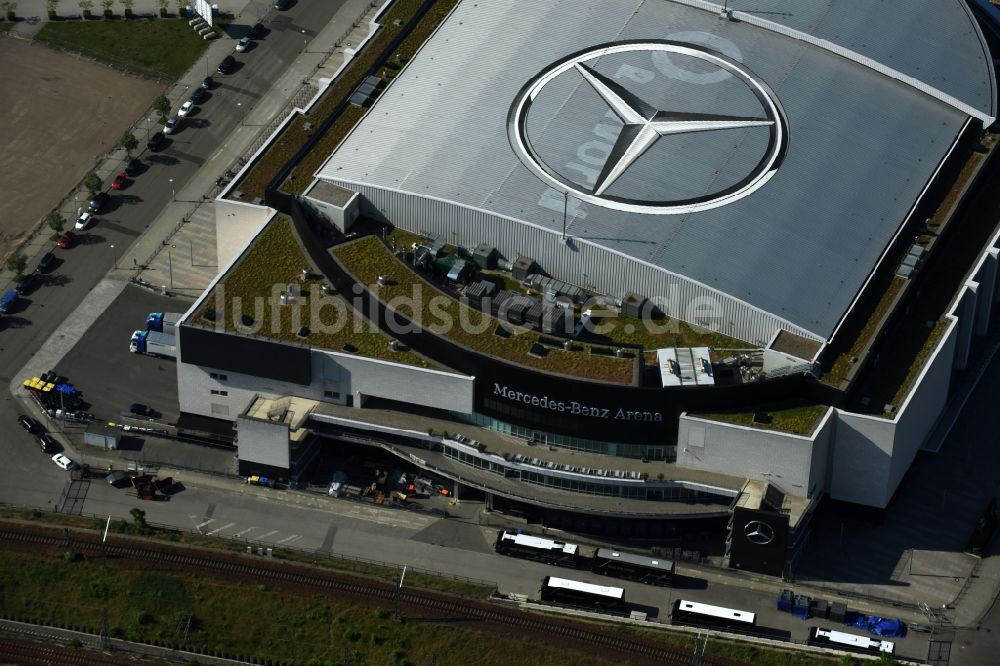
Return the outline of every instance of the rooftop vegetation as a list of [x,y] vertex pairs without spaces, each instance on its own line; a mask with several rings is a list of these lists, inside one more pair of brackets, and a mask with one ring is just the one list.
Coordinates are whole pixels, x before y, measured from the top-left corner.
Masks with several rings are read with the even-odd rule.
[[897,410],[902,405],[928,360],[940,341],[949,321],[943,317],[936,322],[927,339],[914,359],[905,378],[890,402]]
[[837,387],[847,376],[853,365],[851,358],[860,358],[872,342],[881,325],[883,318],[888,315],[896,298],[905,285],[907,280],[894,276],[859,334],[848,351],[838,356],[830,370],[824,373],[821,381]]
[[[771,406],[763,406],[751,411],[734,411],[703,413],[692,413],[691,416],[730,423],[767,430],[781,431],[797,435],[808,436],[812,434],[823,415],[830,408],[825,405],[798,403],[783,403]],[[770,418],[770,423],[760,423],[754,422],[754,415],[759,412],[767,414]]]
[[[388,303],[396,299],[418,299],[419,319],[426,327],[463,346],[494,357],[546,371],[606,382],[629,383],[633,381],[634,359],[592,354],[592,345],[574,344],[574,352],[550,347],[542,357],[528,354],[543,336],[531,331],[522,331],[467,306],[438,290],[393,256],[377,237],[368,236],[335,248],[332,253],[360,283],[367,285],[381,301]],[[507,338],[494,333],[499,326],[511,333]],[[432,309],[430,302],[435,295],[443,296]],[[387,277],[387,285],[378,285],[379,275]],[[411,315],[410,307],[399,307],[402,314]],[[440,325],[449,321],[454,325]]]
[[[198,324],[223,327],[226,331],[249,332],[266,337],[337,351],[344,351],[347,344],[355,354],[422,367],[431,367],[430,362],[409,351],[393,351],[389,346],[390,338],[373,327],[342,298],[321,295],[322,278],[311,269],[309,279],[301,280],[302,269],[311,266],[287,219],[280,216],[262,232],[240,260],[224,277],[205,301],[194,320]],[[278,296],[290,284],[298,284],[302,294],[297,304],[284,306],[277,302]],[[318,306],[318,321],[311,321],[312,300],[322,297],[330,304]],[[308,335],[299,337],[301,326],[309,327]],[[244,315],[252,320],[241,321]]]
[[209,44],[190,28],[184,19],[133,19],[118,21],[47,21],[34,39],[53,47],[70,51],[110,64],[114,67],[150,78],[174,81],[180,78],[206,50]]
[[[408,23],[423,4],[423,0],[396,0],[379,20],[380,28],[308,112],[288,125],[240,182],[239,187],[247,201],[263,196],[265,189],[278,173],[309,141],[313,132],[331,117],[343,100],[347,98],[377,64],[384,64],[386,75],[395,71],[409,59],[459,0],[438,0],[413,29],[402,45],[391,54],[385,53],[391,42]],[[364,109],[347,104],[340,115],[314,147],[295,167],[294,171],[281,187],[284,191],[302,193],[311,181],[314,173],[364,114]],[[311,123],[312,129],[305,129],[305,123]],[[396,62],[395,53],[400,53],[400,61]]]

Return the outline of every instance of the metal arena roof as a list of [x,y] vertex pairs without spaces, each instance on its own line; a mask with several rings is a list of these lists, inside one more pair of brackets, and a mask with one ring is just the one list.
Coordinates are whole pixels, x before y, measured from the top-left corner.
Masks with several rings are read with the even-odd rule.
[[[436,228],[447,226],[453,240],[472,247],[489,238],[469,220],[484,213],[522,223],[524,231],[543,229],[558,238],[568,209],[567,235],[576,243],[601,247],[710,295],[721,293],[797,333],[820,339],[828,338],[971,115],[990,123],[997,103],[991,61],[978,30],[961,0],[800,0],[793,5],[775,0],[729,3],[736,20],[726,20],[697,0],[463,0],[318,173],[318,177],[361,191],[384,211],[382,197],[413,202],[411,195],[455,206],[459,213],[435,216]],[[523,129],[539,162],[584,194],[606,179],[607,164],[627,155],[605,194],[620,203],[601,206],[553,189],[515,151],[516,137],[508,125],[513,103],[528,84],[574,54],[631,40],[691,45],[708,55],[667,45],[587,54],[528,94]],[[662,127],[637,117],[630,129],[649,133],[640,149],[612,146],[624,140],[622,112],[613,111],[615,100],[630,100],[634,108],[687,114],[684,120],[769,118],[765,102],[774,99],[775,122],[722,130],[673,133],[669,112]],[[645,214],[619,202],[700,201],[721,190],[738,193],[721,205],[671,214]],[[542,264],[560,279],[612,289],[617,278],[582,263],[576,275]],[[745,179],[776,148],[776,127],[782,129],[777,164],[751,188],[740,189]],[[405,228],[423,231],[422,220],[389,218]],[[531,245],[501,250],[542,256]],[[725,56],[727,70],[709,60],[714,52]]]

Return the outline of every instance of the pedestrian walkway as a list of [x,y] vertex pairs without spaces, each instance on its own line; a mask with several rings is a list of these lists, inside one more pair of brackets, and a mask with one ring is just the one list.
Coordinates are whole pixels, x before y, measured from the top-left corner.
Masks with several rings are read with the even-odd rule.
[[305,107],[322,91],[353,56],[355,48],[375,30],[374,18],[380,5],[367,0],[348,0],[330,23],[320,31],[307,48],[248,115],[240,127],[176,196],[173,215],[180,220],[157,243],[137,242],[120,266],[127,270],[135,270],[135,276],[167,291],[196,295],[205,289],[218,271],[216,256],[215,206],[212,200],[221,190],[217,183],[220,176],[240,171],[294,109]]

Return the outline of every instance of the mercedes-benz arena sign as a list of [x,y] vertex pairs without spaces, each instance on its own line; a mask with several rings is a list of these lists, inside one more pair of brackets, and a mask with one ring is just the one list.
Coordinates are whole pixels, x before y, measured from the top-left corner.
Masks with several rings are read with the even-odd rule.
[[[788,138],[788,122],[773,90],[740,63],[712,50],[693,44],[668,41],[628,41],[605,44],[570,55],[545,69],[526,84],[515,98],[508,115],[508,136],[513,149],[523,163],[540,179],[559,192],[602,207],[643,214],[679,214],[714,208],[737,200],[757,190],[776,172],[784,156]],[[748,129],[769,133],[766,148],[758,163],[742,179],[720,190],[689,199],[643,201],[610,194],[613,184],[629,178],[629,168],[664,136],[703,132],[729,132]],[[586,188],[569,179],[544,161],[533,146],[528,130],[528,119],[533,102],[549,83],[562,75],[579,77],[591,87],[623,124],[612,149],[593,185]],[[718,83],[733,78],[747,87],[760,104],[760,113],[752,117],[703,112],[685,108],[684,100],[673,101],[668,108],[656,108],[618,82],[601,74],[588,64],[604,56],[643,51],[661,58],[676,55],[697,60],[702,68],[712,70],[718,75],[705,77],[707,83]]]

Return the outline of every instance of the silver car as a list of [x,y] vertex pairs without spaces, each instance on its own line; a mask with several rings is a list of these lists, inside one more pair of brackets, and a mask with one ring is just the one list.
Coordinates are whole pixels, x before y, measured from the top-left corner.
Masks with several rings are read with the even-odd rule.
[[169,135],[173,133],[179,124],[179,117],[176,115],[172,115],[166,122],[164,126],[163,133]]

